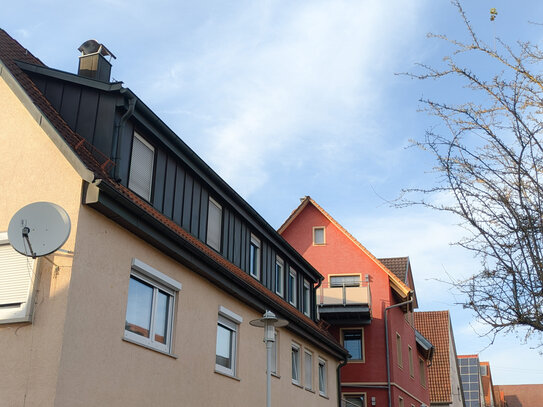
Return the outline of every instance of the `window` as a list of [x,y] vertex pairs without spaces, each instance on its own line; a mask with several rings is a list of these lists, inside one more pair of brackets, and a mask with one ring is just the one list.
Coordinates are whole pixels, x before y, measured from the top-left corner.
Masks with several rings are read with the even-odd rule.
[[319,390],[319,394],[325,396],[327,395],[327,365],[325,360],[320,358],[319,357],[318,364],[318,370]]
[[312,354],[310,351],[306,350],[304,352],[304,366],[305,382],[304,384],[306,389],[311,390],[313,389],[313,379],[312,358]]
[[249,269],[250,275],[259,280],[260,274],[260,240],[251,234],[250,247],[250,260]]
[[426,387],[426,379],[425,364],[423,359],[419,358],[419,368],[420,382],[422,386]]
[[403,359],[402,350],[401,337],[399,333],[396,333],[396,350],[398,362],[398,365],[399,367],[403,367]]
[[411,346],[408,346],[408,354],[409,362],[408,360],[409,366],[409,373],[411,377],[414,377],[414,373],[413,356],[413,352]]
[[342,329],[342,343],[346,350],[347,349],[350,354],[349,360],[353,360],[364,361],[363,344],[363,329]]
[[488,374],[487,370],[487,366],[485,365],[480,365],[480,372],[481,376],[487,376]]
[[360,275],[344,275],[340,276],[330,276],[330,286],[333,287],[340,287],[344,286],[349,287],[356,287],[360,286]]
[[222,219],[222,206],[210,197],[208,205],[207,230],[207,234],[206,241],[209,246],[216,250],[220,252],[221,246]]
[[150,201],[151,197],[154,160],[154,148],[138,134],[134,132],[131,158],[128,187],[133,191],[148,201]]
[[316,245],[324,245],[325,243],[325,228],[323,227],[313,227],[313,244]]
[[295,306],[296,306],[297,302],[297,275],[296,271],[291,268],[289,268],[288,285],[288,299],[289,303]]
[[129,282],[124,339],[164,352],[171,353],[171,346],[173,326],[173,318],[176,292],[181,289],[181,284],[142,262],[134,258]]
[[36,261],[15,251],[9,243],[6,231],[0,234],[0,323],[10,323],[31,321],[34,300],[33,299],[35,291],[36,273]]
[[348,402],[347,406],[350,407],[366,407],[365,398],[365,394],[360,394],[362,395],[353,395],[345,396],[346,401]]
[[276,329],[274,333],[275,340],[272,344],[271,350],[272,354],[271,373],[277,375],[278,373],[278,358],[279,352],[278,354],[279,342],[278,344],[279,338],[278,332]]
[[215,370],[220,373],[226,374],[230,376],[236,376],[237,352],[238,328],[242,321],[242,317],[221,306],[219,309],[217,328],[216,359]]
[[275,268],[275,275],[276,293],[282,297],[283,297],[284,293],[284,262],[280,257],[276,257]]
[[398,399],[399,403],[399,407],[404,407],[404,399],[400,396]]
[[301,368],[300,359],[300,346],[296,344],[293,343],[292,346],[291,354],[292,366],[292,382],[295,384],[300,385],[300,366]]
[[310,283],[306,280],[304,278],[303,295],[303,312],[306,316],[310,316],[310,305],[311,295],[310,297],[311,290]]

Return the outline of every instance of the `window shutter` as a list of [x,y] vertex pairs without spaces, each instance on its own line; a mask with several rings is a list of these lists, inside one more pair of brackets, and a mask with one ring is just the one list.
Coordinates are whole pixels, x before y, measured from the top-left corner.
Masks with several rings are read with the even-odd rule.
[[129,178],[129,188],[142,197],[149,201],[151,197],[154,157],[154,148],[136,133],[134,133]]
[[10,304],[17,305],[28,302],[34,263],[34,259],[26,257],[17,252],[8,244],[2,244],[0,247],[0,307],[5,306]]

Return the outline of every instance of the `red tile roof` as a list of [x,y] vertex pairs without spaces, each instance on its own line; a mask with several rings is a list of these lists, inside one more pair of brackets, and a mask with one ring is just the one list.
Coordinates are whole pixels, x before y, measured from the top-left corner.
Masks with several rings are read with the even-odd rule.
[[449,348],[451,339],[450,334],[450,320],[448,311],[432,311],[428,312],[414,312],[415,328],[425,336],[435,347],[433,361],[428,370],[428,380],[430,395],[430,400],[432,404],[437,403],[452,403],[450,370],[451,369]]
[[67,124],[30,79],[17,64],[16,61],[45,66],[39,59],[34,56],[5,31],[0,28],[0,59],[8,69],[37,107],[84,163],[95,175],[120,193],[189,243],[204,255],[209,257],[228,270],[241,282],[254,288],[264,296],[273,299],[277,306],[290,316],[296,322],[337,346],[338,350],[342,348],[331,334],[286,301],[268,289],[252,277],[198,240],[135,194],[127,188],[111,179],[108,174],[107,165],[111,164],[108,159],[97,161],[96,153],[83,137],[71,130]]
[[507,407],[541,407],[543,400],[543,384],[526,384],[524,385],[494,385],[496,394],[497,393],[503,392],[504,399],[507,404]]
[[395,257],[391,258],[379,258],[378,260],[383,264],[391,271],[402,281],[407,284],[407,278],[409,261],[409,257]]

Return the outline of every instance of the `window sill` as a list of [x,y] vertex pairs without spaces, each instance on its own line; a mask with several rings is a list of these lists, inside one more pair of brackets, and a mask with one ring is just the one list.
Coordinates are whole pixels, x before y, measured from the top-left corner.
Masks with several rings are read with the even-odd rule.
[[302,389],[304,388],[302,385],[294,381],[292,381],[292,383],[293,385]]
[[238,382],[242,380],[239,377],[228,374],[215,369],[214,372],[215,373],[228,378],[238,381]]
[[151,346],[143,344],[128,338],[124,337],[123,336],[122,340],[129,343],[145,348],[170,357],[174,359],[178,359],[178,356],[172,353],[171,353],[157,349]]
[[365,360],[363,359],[349,359],[348,362],[348,364],[352,364],[350,363],[356,364],[365,363]]
[[271,376],[276,378],[279,379],[282,377],[278,374],[276,373],[274,373],[272,371]]
[[327,395],[320,392],[319,391],[319,396],[324,398],[328,400],[329,400],[329,397]]
[[307,388],[306,386],[305,390],[314,394],[316,393],[315,390],[314,390],[310,388]]

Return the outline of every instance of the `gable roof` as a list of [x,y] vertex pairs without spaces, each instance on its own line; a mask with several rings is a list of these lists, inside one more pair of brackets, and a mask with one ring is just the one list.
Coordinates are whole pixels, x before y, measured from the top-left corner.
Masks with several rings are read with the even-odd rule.
[[[450,342],[452,338],[450,336],[450,323],[448,311],[431,311],[429,312],[414,312],[415,328],[431,341],[434,346],[434,353],[432,365],[428,370],[428,381],[431,403],[452,403],[450,370],[451,371],[449,352]],[[451,362],[456,364],[456,359]]]
[[365,254],[382,270],[389,276],[391,287],[402,299],[407,299],[412,291],[399,277],[390,270],[367,249],[326,211],[309,196],[305,196],[301,201],[300,205],[296,208],[277,231],[281,234],[303,210],[307,205],[311,204],[350,240]]
[[[96,208],[104,209],[102,202],[92,201],[105,194],[109,200],[114,199],[119,201],[113,204],[138,213],[139,216],[156,221],[162,233],[169,235],[162,240],[166,241],[171,235],[179,246],[187,249],[192,256],[196,255],[203,258],[215,268],[228,273],[227,279],[245,290],[267,307],[279,310],[278,314],[289,319],[293,324],[288,327],[316,345],[325,347],[333,354],[341,358],[345,357],[348,353],[335,339],[330,333],[314,321],[222,256],[211,249],[127,188],[111,178],[109,172],[112,161],[96,149],[81,136],[72,130],[40,91],[21,67],[28,63],[38,68],[35,69],[51,70],[15,40],[5,30],[0,29],[0,75],[67,159],[87,182],[84,192],[84,202]],[[131,230],[127,221],[123,224],[118,214],[103,212],[112,219]],[[308,267],[320,276],[292,247],[291,249],[296,258],[308,264]],[[267,224],[254,209],[249,208],[252,215]],[[165,251],[166,243],[154,243],[160,250]],[[198,157],[198,164],[203,163],[209,171],[213,171]],[[245,296],[238,296],[241,301],[250,302]],[[57,76],[70,75],[57,70]],[[218,181],[227,185],[217,174]],[[146,231],[137,234],[141,237],[145,235]],[[164,253],[174,256],[171,251]],[[270,230],[274,233],[273,228],[268,225]],[[90,79],[83,79],[84,83]]]

